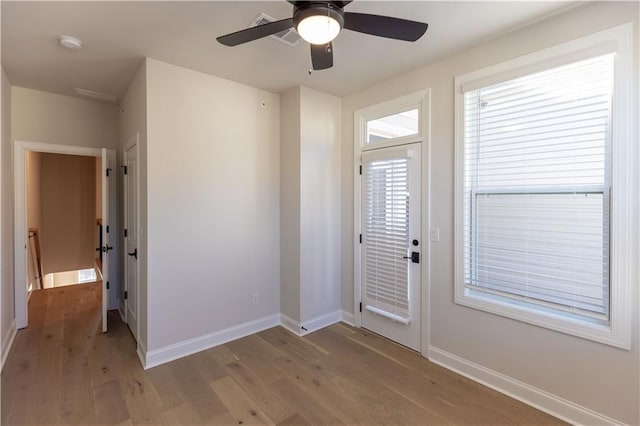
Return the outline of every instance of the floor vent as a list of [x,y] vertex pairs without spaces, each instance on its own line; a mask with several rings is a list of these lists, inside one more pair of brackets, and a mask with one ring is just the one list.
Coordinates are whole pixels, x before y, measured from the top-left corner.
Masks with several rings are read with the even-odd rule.
[[[291,28],[291,29],[280,32],[270,36],[269,37],[291,46],[295,46],[301,39],[295,29]],[[277,20],[264,13],[261,13],[252,23],[250,27],[261,25],[272,22]]]

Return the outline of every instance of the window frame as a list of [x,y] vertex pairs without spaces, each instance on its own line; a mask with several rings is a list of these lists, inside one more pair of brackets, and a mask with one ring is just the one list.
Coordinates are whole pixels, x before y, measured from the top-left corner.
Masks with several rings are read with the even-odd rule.
[[[629,236],[637,235],[638,213],[633,209],[638,205],[637,172],[634,167],[639,161],[637,148],[632,137],[633,81],[632,55],[633,35],[632,24],[625,24],[552,47],[455,77],[455,144],[454,257],[454,302],[460,305],[623,349],[630,350],[633,283],[637,281],[637,274],[633,267],[634,260],[638,258],[637,244]],[[610,224],[609,267],[609,320],[606,324],[577,317],[525,303],[468,289],[465,282],[464,179],[464,92],[597,56],[614,52],[614,87],[612,103],[611,140]]]
[[[425,139],[425,129],[427,105],[426,100],[428,95],[424,91],[420,91],[389,101],[358,110],[354,113],[355,149],[356,153],[369,150],[378,149],[400,145],[421,142]],[[414,134],[389,139],[384,141],[367,143],[367,123],[381,118],[411,110],[418,109],[418,131]]]

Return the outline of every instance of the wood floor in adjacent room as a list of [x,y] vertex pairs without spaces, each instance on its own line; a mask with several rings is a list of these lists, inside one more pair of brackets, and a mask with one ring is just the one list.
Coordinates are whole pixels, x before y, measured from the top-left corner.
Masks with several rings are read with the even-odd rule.
[[163,424],[236,424],[318,425],[323,424],[467,425],[476,424],[561,424],[556,419],[435,365],[413,352],[366,331],[339,324],[300,338],[278,327],[145,371],[137,359],[134,340],[117,314],[109,313],[109,333],[101,334],[100,287],[99,283],[37,291],[32,295],[29,306],[29,328],[19,331],[2,374],[2,425],[23,424]]

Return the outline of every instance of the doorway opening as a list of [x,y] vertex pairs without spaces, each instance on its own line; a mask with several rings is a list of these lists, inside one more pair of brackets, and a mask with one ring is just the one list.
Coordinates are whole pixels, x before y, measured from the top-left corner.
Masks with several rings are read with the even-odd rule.
[[115,153],[107,150],[90,148],[16,141],[14,153],[15,201],[15,294],[16,328],[25,328],[28,324],[28,300],[33,292],[44,291],[57,287],[102,282],[101,300],[102,310],[102,331],[107,332],[107,311],[110,305],[117,305],[117,299],[110,301],[108,288],[116,285],[110,282],[110,269],[116,269],[115,258],[110,252],[114,245],[111,236],[116,230],[110,233],[109,217],[113,217],[115,186],[109,184],[109,176],[115,162]]
[[429,224],[429,90],[412,94],[356,111],[355,116],[354,156],[356,173],[354,177],[354,322],[356,326],[366,328],[427,356],[429,343],[429,254],[430,242],[427,231]]
[[102,222],[101,165],[102,158],[95,157],[28,151],[26,161],[26,173],[27,223],[29,235],[29,245],[27,253],[29,295],[34,291],[63,286],[82,284],[101,280],[101,251],[99,244],[101,238],[98,224]]

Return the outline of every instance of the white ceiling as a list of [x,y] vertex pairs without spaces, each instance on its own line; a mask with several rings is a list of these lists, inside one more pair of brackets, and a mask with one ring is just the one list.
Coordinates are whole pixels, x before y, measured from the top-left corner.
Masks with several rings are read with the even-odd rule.
[[[131,1],[127,2],[105,1],[2,1],[2,65],[13,85],[71,95],[76,87],[122,96],[141,61],[145,56],[279,93],[295,85],[303,85],[340,96],[352,93],[383,80],[477,45],[514,28],[571,6],[572,2],[548,1],[531,2],[373,1],[356,0],[346,7],[347,11],[381,14],[427,22],[430,26],[425,36],[416,43],[394,41],[344,30],[334,42],[334,68],[309,74],[310,60],[308,45],[303,41],[292,47],[268,38],[231,48],[217,43],[215,37],[247,27],[262,11],[277,19],[290,18],[293,7],[284,0],[276,1]],[[77,37],[84,41],[83,50],[71,51],[58,46],[57,37],[64,34]]]

